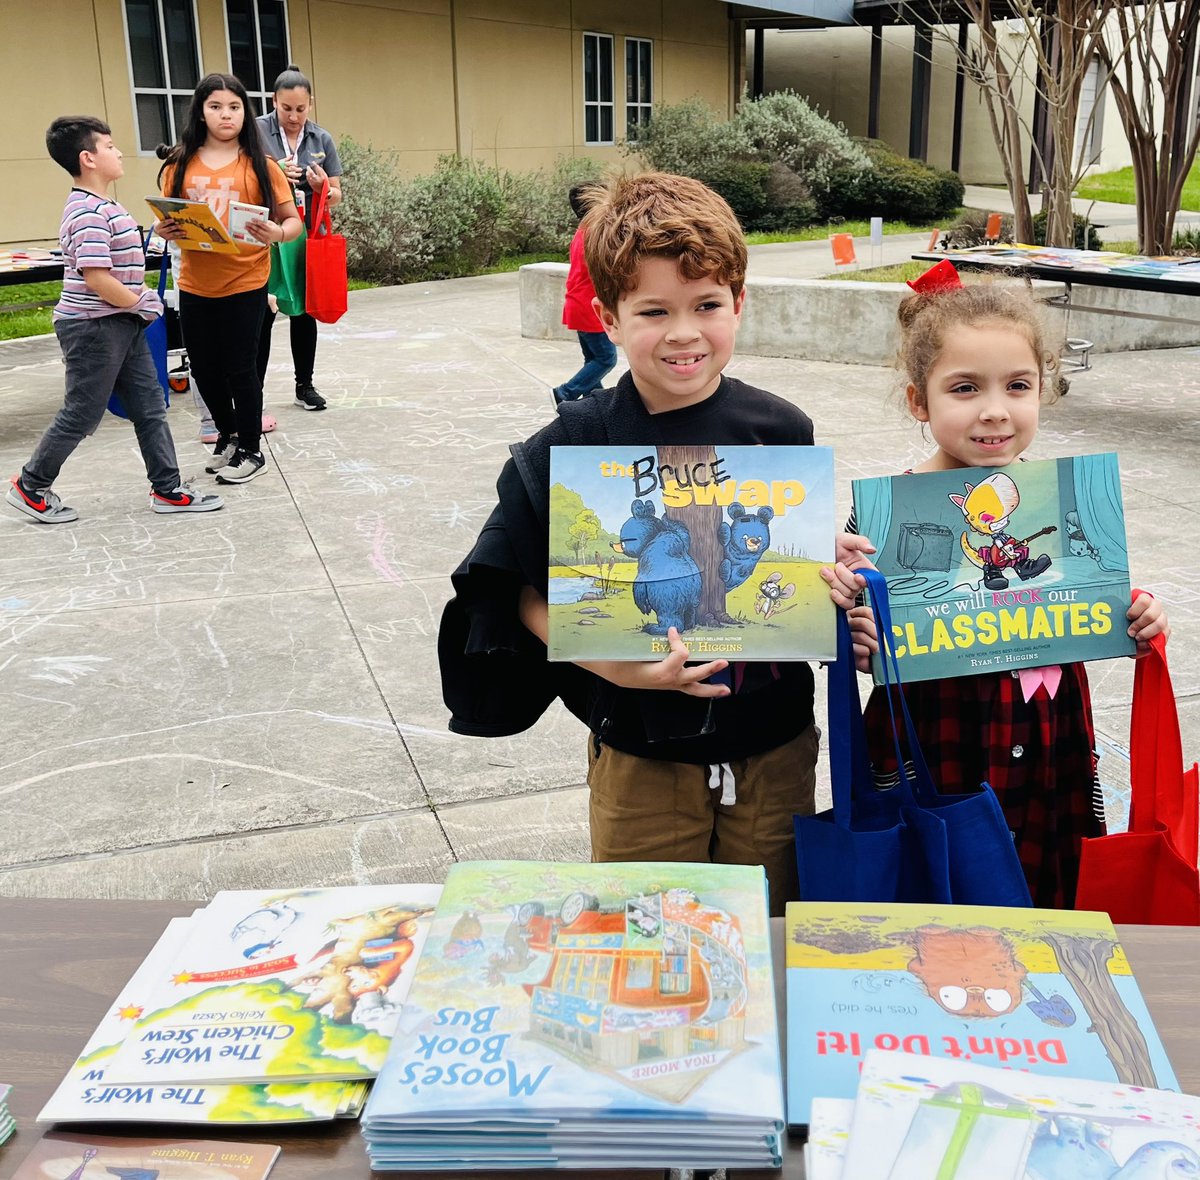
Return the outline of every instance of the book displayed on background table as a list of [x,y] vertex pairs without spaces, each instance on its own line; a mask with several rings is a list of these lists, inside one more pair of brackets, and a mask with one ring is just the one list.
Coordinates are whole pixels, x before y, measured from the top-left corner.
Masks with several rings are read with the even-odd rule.
[[386,1063],[364,1110],[363,1128],[373,1169],[442,1168],[779,1166],[783,1103],[764,876],[761,867],[704,864],[604,864],[465,862],[452,866]]
[[842,1180],[1151,1180],[1200,1175],[1200,1099],[1162,1090],[1068,1077],[1054,1077],[873,1049],[865,1059],[854,1104],[853,1119],[841,1175]]
[[805,1180],[837,1180],[841,1177],[852,1125],[855,1103],[853,1098],[842,1099],[813,1097],[804,1150]]
[[118,1084],[105,1082],[105,1071],[137,1019],[146,1009],[146,998],[160,979],[166,978],[181,945],[185,942],[191,918],[174,918],[101,1021],[75,1064],[38,1115],[38,1122],[118,1121],[234,1124],[329,1120],[341,1116],[356,1117],[365,1098],[366,1085],[345,1081],[300,1083],[223,1085],[181,1083],[168,1085]]
[[280,1154],[280,1146],[231,1141],[128,1138],[58,1133],[47,1133],[36,1144],[12,1176],[12,1180],[90,1180],[114,1176],[124,1180],[265,1180]]
[[[1132,655],[1135,649],[1124,618],[1130,603],[1129,567],[1117,457],[1112,453],[1013,464],[1003,468],[972,468],[852,481],[856,525],[877,546],[873,561],[887,579],[893,626],[892,641],[904,681],[910,682]],[[882,683],[882,666],[877,656],[872,659],[875,683]]]
[[171,218],[184,229],[186,236],[177,240],[182,250],[197,250],[219,253],[239,253],[239,246],[230,235],[229,230],[205,202],[152,195],[144,199],[159,218]]
[[872,1047],[950,1058],[1053,1076],[1072,1076],[1163,1089],[1179,1086],[1111,921],[1106,914],[1034,909],[825,902],[787,904],[785,923],[789,1126],[807,1125],[813,1097],[852,1097],[862,1059]]
[[831,659],[835,654],[835,620],[827,589],[817,572],[835,558],[832,450],[819,447],[640,446],[551,448],[548,595],[550,660],[663,658],[669,651],[667,630],[674,625],[694,659],[776,660]]
[[164,1085],[253,1082],[304,1082],[370,1079],[383,1062],[412,973],[412,963],[420,951],[441,886],[424,884],[218,893],[209,905],[190,919],[185,936],[145,996],[143,1012],[105,1068],[105,1083]]

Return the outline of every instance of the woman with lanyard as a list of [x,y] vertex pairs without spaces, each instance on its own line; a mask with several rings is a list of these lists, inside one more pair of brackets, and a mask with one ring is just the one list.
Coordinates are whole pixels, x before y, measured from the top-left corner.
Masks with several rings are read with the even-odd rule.
[[[335,143],[327,132],[309,119],[312,101],[312,84],[296,65],[290,63],[274,83],[274,110],[256,120],[267,154],[278,161],[295,189],[296,203],[310,230],[312,225],[314,198],[327,180],[330,186],[329,207],[337,206],[341,199],[341,167]],[[307,313],[290,317],[290,337],[295,376],[295,404],[306,410],[320,411],[326,409],[326,401],[312,385],[317,339],[317,322]],[[264,378],[270,354],[271,332],[276,312],[269,308],[261,333],[258,363],[260,377]]]

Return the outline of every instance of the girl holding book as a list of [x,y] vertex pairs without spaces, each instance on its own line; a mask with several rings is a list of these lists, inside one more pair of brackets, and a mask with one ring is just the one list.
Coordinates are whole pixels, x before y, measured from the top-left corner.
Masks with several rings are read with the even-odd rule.
[[[268,244],[296,239],[304,230],[286,177],[265,155],[243,85],[232,75],[210,74],[201,80],[193,95],[178,145],[169,151],[159,178],[163,195],[204,201],[227,226],[231,201],[265,207],[267,216],[249,219],[246,228],[257,244],[238,244],[236,254],[186,249],[182,252],[179,305],[182,331],[195,383],[216,424],[218,436],[208,470],[222,483],[246,483],[266,468],[261,449],[262,384],[257,371],[258,344],[265,314],[270,263]],[[155,231],[168,240],[184,237],[182,228],[169,218],[156,224]]]
[[[1007,819],[1036,906],[1070,908],[1074,904],[1082,839],[1104,834],[1104,811],[1097,773],[1094,726],[1085,665],[1071,664],[1043,670],[1036,687],[1010,671],[911,683],[904,689],[925,758],[940,791],[949,794],[974,792],[986,781],[993,787]],[[1002,466],[1019,461],[1036,438],[1042,402],[1052,400],[1057,357],[1049,347],[1037,307],[1030,295],[988,284],[962,285],[951,262],[943,261],[910,285],[914,291],[899,305],[900,353],[908,411],[930,432],[936,447],[916,472]],[[876,785],[884,789],[898,780],[886,691],[876,687],[864,712]],[[1162,603],[1142,592],[1128,610],[1128,630],[1143,655],[1152,636],[1170,633]],[[850,611],[860,671],[879,645],[869,608],[860,606]],[[847,578],[828,573],[836,601],[844,601]]]

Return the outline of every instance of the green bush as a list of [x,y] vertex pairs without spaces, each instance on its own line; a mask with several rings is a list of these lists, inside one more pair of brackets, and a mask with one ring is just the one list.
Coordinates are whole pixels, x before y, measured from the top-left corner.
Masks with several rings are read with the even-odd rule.
[[901,156],[883,141],[863,139],[857,141],[869,158],[871,166],[868,170],[840,168],[833,173],[826,191],[821,196],[821,212],[824,217],[858,217],[881,216],[886,219],[903,220],[919,224],[943,218],[961,205],[964,192],[962,181],[956,173],[936,169],[920,161]]
[[567,194],[572,184],[599,176],[598,164],[586,159],[561,159],[553,170],[524,174],[507,172],[477,161],[444,155],[432,174],[406,180],[398,175],[391,155],[346,139],[339,146],[346,182],[346,198],[338,210],[338,230],[346,237],[349,273],[353,278],[384,285],[474,274],[508,255],[565,252],[577,225]]
[[733,123],[757,160],[782,165],[800,178],[811,192],[825,191],[834,172],[861,173],[871,167],[867,153],[848,135],[843,127],[822,116],[803,98],[791,90],[783,90],[749,100],[744,93]]
[[698,99],[656,107],[648,125],[639,127],[637,140],[624,143],[625,154],[638,156],[646,167],[699,178],[726,198],[746,230],[769,230],[800,227],[816,219],[818,209],[814,194],[824,190],[835,173],[854,174],[869,167],[867,155],[841,128],[816,112],[803,98],[789,90],[751,99],[744,97],[733,120],[724,120]]
[[[975,209],[964,209],[954,224],[944,232],[943,241],[946,246],[956,249],[986,244],[986,222],[990,215],[988,211]],[[1013,238],[1013,219],[1011,215],[1004,215],[1001,220],[1000,241],[1011,242]]]
[[[1073,246],[1078,249],[1101,250],[1101,243],[1097,230],[1082,215],[1075,213],[1073,217],[1074,227]],[[1034,245],[1045,245],[1048,212],[1044,211],[1034,214],[1032,221],[1034,241]]]

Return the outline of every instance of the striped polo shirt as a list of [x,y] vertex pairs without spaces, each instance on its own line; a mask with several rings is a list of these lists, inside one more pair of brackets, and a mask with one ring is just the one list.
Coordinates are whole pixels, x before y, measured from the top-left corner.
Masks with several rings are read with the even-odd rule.
[[145,260],[139,228],[131,215],[117,202],[79,188],[72,188],[66,204],[60,228],[60,239],[64,260],[63,294],[54,309],[53,320],[97,318],[131,310],[110,305],[86,285],[82,272],[87,267],[100,267],[110,270],[113,276],[139,297],[144,291]]

